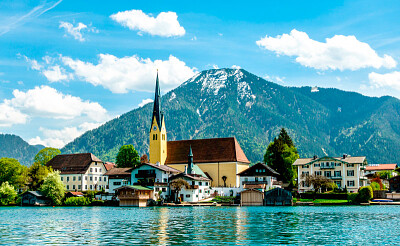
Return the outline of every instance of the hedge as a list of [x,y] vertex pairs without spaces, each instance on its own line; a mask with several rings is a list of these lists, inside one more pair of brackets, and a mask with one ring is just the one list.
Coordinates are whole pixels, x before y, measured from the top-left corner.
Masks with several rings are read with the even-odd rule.
[[[347,193],[316,193],[315,199],[328,199],[339,200],[348,200]],[[314,199],[314,194],[312,193],[300,193],[300,198],[303,199]]]
[[89,205],[89,200],[85,197],[70,197],[66,199],[64,203],[67,206],[85,206]]

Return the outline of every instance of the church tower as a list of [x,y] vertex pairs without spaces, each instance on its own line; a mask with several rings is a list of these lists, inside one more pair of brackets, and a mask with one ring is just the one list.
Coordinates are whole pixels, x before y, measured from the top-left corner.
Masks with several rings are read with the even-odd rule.
[[164,116],[160,109],[161,105],[160,104],[160,98],[161,96],[158,75],[158,70],[157,73],[155,93],[154,104],[153,109],[152,122],[149,135],[149,158],[150,158],[149,162],[154,164],[159,163],[164,166],[167,155],[167,140],[165,123]]

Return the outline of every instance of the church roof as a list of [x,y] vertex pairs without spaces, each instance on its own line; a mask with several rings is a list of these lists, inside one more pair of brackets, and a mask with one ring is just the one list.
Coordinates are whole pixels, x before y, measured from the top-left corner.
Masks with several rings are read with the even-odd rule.
[[161,124],[163,116],[160,108],[161,106],[160,100],[161,96],[159,83],[158,72],[157,70],[156,86],[155,91],[155,95],[153,107],[153,113],[152,120],[153,120],[155,116],[156,120],[159,129],[161,128]]
[[51,166],[54,170],[58,170],[63,174],[82,174],[86,172],[92,162],[98,162],[103,163],[102,161],[91,153],[80,153],[78,154],[68,154],[58,155],[56,156],[47,163],[46,166]]
[[169,141],[167,143],[167,158],[165,164],[187,164],[188,160],[188,150],[191,146],[193,153],[194,159],[194,163],[201,163],[224,162],[237,162],[250,163],[236,139],[237,138],[231,137],[229,138],[219,138],[203,139],[191,140]]

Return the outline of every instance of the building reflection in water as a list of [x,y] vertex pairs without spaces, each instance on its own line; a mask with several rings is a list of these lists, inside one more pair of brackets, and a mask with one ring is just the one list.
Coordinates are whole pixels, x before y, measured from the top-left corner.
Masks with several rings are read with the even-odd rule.
[[236,239],[236,243],[239,244],[246,242],[248,239],[248,233],[247,226],[246,226],[248,223],[248,212],[246,208],[240,207],[238,207],[237,206],[235,216],[236,214],[235,221],[235,225],[236,229],[235,231]]
[[158,231],[157,234],[158,244],[160,245],[164,245],[168,244],[169,237],[168,235],[167,228],[168,230],[169,211],[167,207],[161,207],[159,210]]

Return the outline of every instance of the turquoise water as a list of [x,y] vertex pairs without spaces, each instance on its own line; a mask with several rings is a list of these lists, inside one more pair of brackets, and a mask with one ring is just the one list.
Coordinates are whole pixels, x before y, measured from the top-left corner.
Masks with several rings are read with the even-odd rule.
[[148,245],[152,244],[161,245],[175,244],[188,245],[214,245],[220,243],[227,245],[303,244],[310,244],[319,245],[323,244],[332,245],[398,244],[400,240],[400,206],[349,206],[345,207],[331,206],[319,207],[198,207],[176,208],[161,207],[145,208],[93,207],[74,208],[70,207],[52,208],[0,207],[0,245],[21,244],[35,245],[52,244],[64,244],[68,245],[89,244]]

